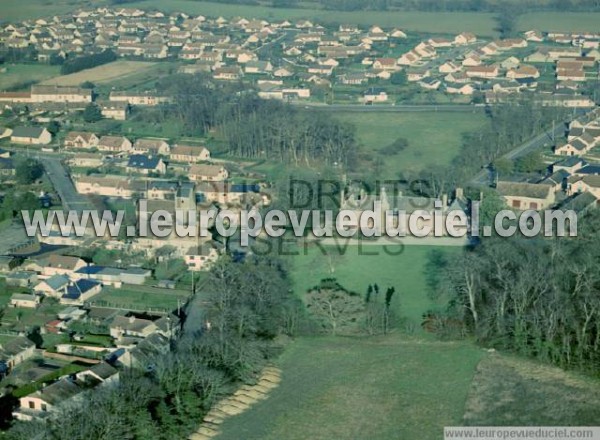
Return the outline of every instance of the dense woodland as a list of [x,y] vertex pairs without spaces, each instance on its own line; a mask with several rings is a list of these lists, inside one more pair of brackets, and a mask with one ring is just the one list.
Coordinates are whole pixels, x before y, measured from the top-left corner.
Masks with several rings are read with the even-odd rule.
[[253,90],[246,90],[240,85],[217,86],[208,79],[201,76],[173,75],[161,81],[158,88],[176,97],[176,103],[162,108],[153,116],[160,118],[174,117],[181,122],[189,133],[195,135],[205,134],[215,130],[225,142],[228,155],[246,158],[274,160],[297,165],[311,166],[315,164],[351,166],[356,152],[355,130],[353,126],[338,121],[326,114],[305,112],[285,103],[260,99]]
[[580,217],[577,238],[551,240],[539,238],[530,239],[522,237],[486,239],[483,244],[448,261],[438,254],[432,256],[431,270],[435,266],[440,274],[429,271],[430,286],[435,295],[448,294],[452,301],[445,323],[461,322],[483,345],[509,350],[566,368],[575,368],[597,373],[600,363],[600,276],[597,269],[600,262],[600,215],[595,209]]

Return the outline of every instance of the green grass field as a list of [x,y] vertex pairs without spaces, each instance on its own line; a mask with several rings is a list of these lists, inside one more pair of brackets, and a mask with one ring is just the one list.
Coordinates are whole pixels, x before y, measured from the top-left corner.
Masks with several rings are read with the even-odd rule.
[[156,63],[152,62],[134,61],[119,60],[113,62],[87,69],[74,73],[55,77],[43,81],[42,84],[64,86],[77,86],[86,81],[89,81],[95,84],[107,84],[111,85],[116,82],[134,75],[150,75],[150,73],[159,70]]
[[[418,171],[432,165],[447,165],[457,155],[462,142],[461,133],[476,131],[489,122],[482,113],[423,112],[412,113],[370,112],[362,113],[354,112],[336,113],[338,119],[352,123],[356,126],[358,139],[361,144],[361,151],[368,154],[369,158],[373,160],[379,157],[383,160],[382,178],[397,178],[400,171]],[[409,146],[403,151],[395,155],[381,155],[376,151],[388,145],[401,136],[409,141]]]
[[[16,0],[2,0],[1,5],[1,10],[0,21],[15,21],[36,18],[50,17],[57,14],[63,14],[74,10],[80,7],[91,7],[91,2],[86,0],[28,0],[24,1]],[[94,1],[94,8],[106,3],[104,0]]]
[[60,70],[60,66],[53,66],[41,64],[6,64],[0,67],[6,68],[6,72],[0,73],[0,90],[5,90],[9,88],[15,88],[23,85],[26,89],[32,82],[39,82],[59,75]]
[[158,289],[147,286],[133,286],[124,288],[104,288],[102,292],[94,296],[91,301],[95,303],[106,303],[106,306],[139,309],[152,308],[174,310],[178,305],[178,299],[181,306],[190,293],[179,290]]
[[274,20],[284,20],[310,19],[316,20],[320,23],[352,23],[366,26],[375,24],[387,27],[399,27],[411,31],[442,33],[459,33],[467,30],[480,35],[495,35],[493,14],[483,13],[438,13],[415,11],[398,11],[390,12],[368,11],[349,12],[333,11],[325,11],[317,9],[309,9],[277,8],[262,6],[223,4],[203,1],[171,0],[167,3],[161,0],[147,0],[129,3],[127,7],[154,8],[167,11],[180,11],[192,14],[201,14],[215,17],[220,16],[229,17],[233,16],[258,17]]
[[460,425],[470,384],[483,351],[467,343],[446,343],[417,340],[397,335],[392,335],[385,338],[302,338],[293,342],[277,361],[283,372],[281,385],[272,392],[268,399],[257,404],[243,414],[226,420],[222,426],[222,433],[216,440],[331,440],[348,440],[352,439],[387,440],[407,439],[436,440],[442,438],[442,427],[450,425]]
[[[298,247],[298,255],[294,256],[292,276],[297,294],[301,296],[309,289],[318,284],[322,278],[333,277],[346,288],[362,294],[366,293],[369,284],[377,283],[382,291],[391,286],[396,288],[396,296],[393,301],[397,314],[410,320],[418,330],[423,312],[434,307],[440,307],[444,304],[433,304],[427,294],[424,271],[428,256],[434,249],[446,253],[459,252],[460,248],[421,246],[410,246],[402,247],[397,245],[381,246],[348,246],[345,255],[336,258],[333,265],[334,273],[330,272],[329,257],[319,248],[314,245],[310,247]],[[339,248],[327,246],[324,252],[341,254]]]
[[[161,0],[147,0],[128,4],[142,8],[155,8],[168,11],[181,11],[192,14],[202,14],[208,16],[240,16],[265,18],[274,20],[303,18],[316,20],[321,23],[352,23],[366,26],[375,24],[386,27],[399,27],[410,31],[440,33],[459,33],[463,31],[470,31],[482,36],[497,36],[494,14],[471,12],[454,12],[392,11],[383,12],[373,11],[344,12],[338,11],[325,11],[314,8],[300,9],[276,8],[261,6],[222,4],[204,1],[172,0],[167,3]],[[517,25],[520,30],[528,30],[532,28],[561,31],[582,30],[594,31],[600,19],[600,13],[545,12],[537,13],[524,14]]]
[[578,12],[538,12],[525,14],[518,18],[517,28],[523,31],[533,29],[539,29],[545,31],[597,31],[600,20],[600,13]]

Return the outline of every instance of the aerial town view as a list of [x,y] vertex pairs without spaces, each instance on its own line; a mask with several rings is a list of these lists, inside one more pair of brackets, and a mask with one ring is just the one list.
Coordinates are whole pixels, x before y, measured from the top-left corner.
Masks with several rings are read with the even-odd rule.
[[393,440],[600,439],[600,0],[0,0],[0,440]]

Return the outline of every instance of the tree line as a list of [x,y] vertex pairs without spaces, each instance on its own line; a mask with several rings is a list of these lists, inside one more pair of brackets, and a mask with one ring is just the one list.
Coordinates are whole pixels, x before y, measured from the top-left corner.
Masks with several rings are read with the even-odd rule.
[[117,56],[115,52],[109,49],[107,49],[99,53],[90,55],[79,56],[66,60],[61,67],[61,74],[66,75],[102,65],[116,60]]
[[322,113],[316,114],[305,112],[289,104],[273,100],[264,100],[258,97],[255,91],[247,89],[242,84],[215,84],[205,76],[173,75],[160,81],[157,88],[174,97],[174,103],[163,107],[146,116],[152,116],[156,122],[161,122],[169,118],[174,118],[182,124],[189,135],[201,135],[216,131],[223,140],[227,154],[239,157],[257,159],[266,159],[311,167],[315,165],[331,165],[350,166],[353,162],[357,146],[354,127],[349,124],[338,121]]
[[484,345],[509,350],[566,368],[574,368],[597,372],[600,365],[600,276],[597,270],[600,259],[600,214],[596,209],[579,218],[578,236],[574,238],[553,239],[516,237],[486,239],[481,246],[450,259],[435,263],[441,275],[429,278],[432,291],[437,295],[446,294],[451,302],[444,322],[459,322]]

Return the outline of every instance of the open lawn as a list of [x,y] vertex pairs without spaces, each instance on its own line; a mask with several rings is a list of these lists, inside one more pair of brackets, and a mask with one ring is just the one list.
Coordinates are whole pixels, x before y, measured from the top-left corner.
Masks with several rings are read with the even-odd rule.
[[[398,178],[398,174],[403,171],[418,171],[432,165],[447,165],[457,155],[462,144],[462,133],[476,131],[489,122],[483,113],[421,112],[414,113],[376,112],[340,112],[335,115],[341,120],[349,122],[356,126],[358,139],[361,145],[361,151],[367,154],[374,164],[376,159],[381,159],[382,171],[379,175],[383,178]],[[393,155],[378,153],[378,150],[387,146],[400,137],[408,139],[408,147],[397,154]]]
[[282,381],[279,387],[272,391],[268,399],[257,404],[243,414],[225,420],[221,434],[216,440],[331,440],[367,439],[372,440],[391,440],[404,439],[437,440],[442,438],[442,427],[460,424],[471,381],[477,364],[485,352],[468,343],[447,343],[418,340],[399,335],[379,338],[344,338],[340,337],[302,338],[293,342],[276,362],[282,370]]
[[[428,256],[433,250],[446,253],[459,252],[460,248],[421,246],[401,246],[397,245],[381,246],[349,246],[343,256],[340,247],[330,246],[317,247],[313,245],[309,247],[299,247],[297,251],[300,254],[293,257],[292,276],[297,294],[301,296],[310,288],[317,285],[322,278],[334,277],[345,288],[362,294],[366,293],[369,284],[377,283],[382,291],[391,286],[396,287],[396,296],[393,301],[397,314],[408,319],[419,329],[422,313],[441,304],[434,304],[428,296],[424,271]],[[331,266],[334,270],[332,274]]]
[[151,70],[158,64],[153,62],[129,61],[119,60],[103,65],[66,75],[60,76],[43,81],[42,84],[65,86],[76,86],[86,81],[89,81],[95,84],[112,83],[116,80],[119,80],[134,75]]
[[0,72],[0,90],[15,89],[27,89],[32,83],[36,83],[55,76],[59,74],[60,70],[60,66],[53,66],[41,64],[7,64],[0,66],[0,69],[6,69],[6,72]]

